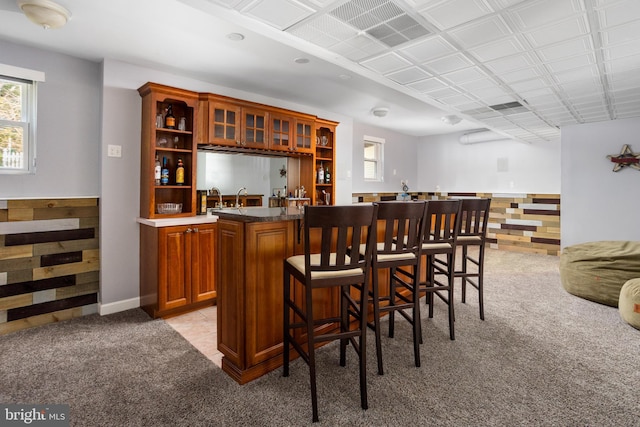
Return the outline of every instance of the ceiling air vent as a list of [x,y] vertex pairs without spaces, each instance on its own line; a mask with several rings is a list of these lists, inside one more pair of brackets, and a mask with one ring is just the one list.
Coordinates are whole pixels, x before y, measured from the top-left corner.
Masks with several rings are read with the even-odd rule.
[[513,102],[503,103],[490,106],[488,107],[490,108],[503,114],[503,115],[507,115],[520,113],[530,111],[519,102],[515,101]]
[[352,0],[330,11],[330,15],[356,28],[389,47],[394,47],[409,41],[415,40],[429,34],[430,31],[409,15],[401,8],[390,0]]

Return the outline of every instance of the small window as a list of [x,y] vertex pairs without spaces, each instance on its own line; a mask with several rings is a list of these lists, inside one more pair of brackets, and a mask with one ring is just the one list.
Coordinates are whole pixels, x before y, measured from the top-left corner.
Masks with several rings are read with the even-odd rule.
[[36,112],[36,79],[42,81],[45,76],[41,73],[0,64],[0,173],[35,173],[35,134]]
[[376,181],[383,182],[383,157],[384,139],[366,136],[364,138],[364,177],[365,181]]

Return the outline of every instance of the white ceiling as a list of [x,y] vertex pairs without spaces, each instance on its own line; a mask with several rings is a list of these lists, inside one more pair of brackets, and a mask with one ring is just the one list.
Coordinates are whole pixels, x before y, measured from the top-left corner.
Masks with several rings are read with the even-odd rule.
[[[524,141],[557,140],[560,126],[640,116],[640,0],[132,0],[57,0],[72,13],[72,19],[61,29],[43,30],[25,19],[13,0],[0,0],[0,38],[95,60],[111,58],[191,76],[209,82],[340,113],[360,121],[412,135],[431,135],[485,127]],[[455,114],[465,119],[457,125],[442,124],[440,117],[446,114]],[[374,107],[387,107],[391,110],[384,119],[372,116]],[[229,33],[242,33],[245,40],[235,42],[226,37]],[[309,58],[307,64],[294,63],[294,58]]]

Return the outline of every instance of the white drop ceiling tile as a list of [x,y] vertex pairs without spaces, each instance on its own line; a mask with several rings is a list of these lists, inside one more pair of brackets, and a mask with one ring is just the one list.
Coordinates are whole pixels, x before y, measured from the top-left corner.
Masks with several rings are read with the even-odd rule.
[[509,86],[516,92],[518,93],[530,91],[543,89],[547,88],[548,84],[544,80],[540,78],[535,78],[537,79],[533,79],[510,84]]
[[242,10],[244,14],[274,27],[280,30],[283,30],[309,16],[316,11],[301,3],[294,0],[259,0],[252,3]]
[[485,104],[478,102],[470,102],[470,103],[459,105],[455,107],[460,111],[464,111],[471,110],[483,107]]
[[530,90],[520,90],[516,92],[521,96],[521,97],[525,99],[525,100],[530,98],[531,97],[535,97],[545,95],[549,95],[554,93],[552,89],[548,87],[544,87],[542,88]]
[[456,48],[440,36],[434,36],[402,48],[398,49],[399,53],[419,63],[420,63],[447,55],[456,52]]
[[510,37],[501,40],[472,48],[467,51],[482,62],[486,62],[503,57],[520,53],[524,49],[521,43],[514,37]]
[[540,106],[541,107],[547,105],[551,105],[555,106],[558,102],[558,97],[554,94],[549,94],[545,95],[533,96],[527,98],[527,102],[531,105],[536,107]]
[[441,81],[435,78],[431,78],[412,83],[406,86],[422,93],[426,93],[448,87],[448,85]]
[[451,72],[457,70],[472,66],[473,62],[466,57],[461,53],[456,53],[456,54],[441,58],[434,61],[426,62],[422,64],[422,65],[435,74],[443,74]]
[[534,68],[526,68],[524,69],[518,70],[506,73],[501,73],[498,77],[505,82],[510,83],[518,82],[519,81],[532,79],[540,76],[539,72]]
[[615,45],[609,45],[608,48],[604,48],[602,49],[604,60],[610,60],[618,59],[629,56],[640,54],[640,39],[638,39],[627,43],[623,43]]
[[565,58],[579,54],[589,52],[593,50],[593,45],[589,37],[582,37],[580,38],[574,39],[554,44],[537,50],[537,52],[543,61],[547,62]]
[[493,87],[489,87],[471,90],[467,90],[470,94],[485,102],[489,103],[488,99],[500,97],[506,95],[505,91],[499,87],[494,85]]
[[522,0],[491,0],[491,3],[496,5],[497,7],[502,8],[507,8],[513,5],[520,3]]
[[555,23],[524,34],[534,48],[540,48],[552,44],[562,42],[569,39],[587,35],[588,31],[588,25],[584,16],[580,16]]
[[640,2],[636,0],[627,0],[611,4],[597,11],[597,13],[600,23],[601,28],[606,28],[628,22],[640,18]]
[[522,5],[514,7],[511,12],[515,21],[522,30],[526,31],[539,26],[547,24],[553,21],[564,19],[582,11],[581,6],[581,2],[574,0],[541,0],[535,1],[522,2]]
[[381,74],[386,74],[412,65],[411,63],[393,52],[389,52],[389,53],[373,58],[364,61],[360,63],[363,66]]
[[305,33],[310,32],[315,35],[318,32],[328,35],[337,39],[345,41],[356,36],[358,34],[355,28],[339,20],[333,16],[328,14],[322,14],[317,17],[312,19],[305,23],[285,31],[303,39],[309,40]]
[[492,10],[486,2],[481,0],[450,0],[443,1],[420,10],[419,13],[435,25],[441,30],[448,29],[461,24],[474,20],[492,12]]
[[589,53],[583,55],[573,56],[562,60],[551,62],[546,63],[545,65],[552,73],[557,73],[573,69],[592,65],[596,63],[596,59],[594,54]]
[[462,94],[458,94],[450,97],[439,98],[439,101],[447,105],[450,105],[458,109],[461,109],[460,106],[465,106],[469,104],[473,100],[467,96]]
[[480,89],[491,88],[495,88],[499,87],[494,80],[487,78],[485,79],[476,80],[474,81],[465,83],[461,83],[456,85],[468,91],[472,91]]
[[506,57],[502,58],[486,63],[486,67],[492,71],[497,74],[507,73],[512,71],[531,67],[535,64],[527,54],[519,54]]
[[629,118],[640,117],[640,114],[637,112],[624,112],[619,114],[618,113],[618,118],[622,119],[623,118]]
[[613,44],[622,43],[637,40],[638,36],[640,33],[640,20],[636,20],[626,24],[620,25],[601,32],[604,47]]
[[471,67],[460,70],[444,74],[441,77],[445,78],[450,81],[454,84],[458,84],[476,80],[485,79],[487,78],[487,75],[481,70],[477,67]]
[[405,85],[409,83],[420,81],[430,77],[428,73],[421,69],[417,67],[411,67],[406,69],[387,74],[386,77],[398,83]]
[[640,67],[640,55],[631,55],[631,56],[620,58],[615,60],[607,61],[605,64],[606,72],[609,74],[614,74],[636,69]]
[[594,65],[590,66],[577,69],[570,70],[553,75],[554,79],[559,83],[571,83],[579,81],[589,80],[593,80],[599,76],[597,67]]
[[511,35],[511,32],[501,16],[493,16],[486,19],[468,24],[450,31],[451,36],[455,38],[464,48],[469,48],[489,43],[497,40],[506,36]]
[[446,88],[439,89],[434,91],[428,92],[428,95],[433,98],[436,99],[440,100],[444,98],[458,95],[461,93],[450,87],[444,87]]
[[[513,96],[506,94],[502,95],[497,95],[493,96],[489,95],[482,97],[482,101],[486,102],[489,105],[495,105],[514,102],[516,101]],[[504,110],[503,113],[504,115]]]

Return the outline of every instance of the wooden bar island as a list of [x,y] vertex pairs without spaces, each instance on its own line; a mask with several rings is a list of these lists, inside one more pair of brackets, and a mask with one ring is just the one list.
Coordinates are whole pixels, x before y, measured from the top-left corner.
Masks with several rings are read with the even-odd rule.
[[283,260],[303,249],[300,231],[304,211],[295,207],[285,208],[249,207],[242,209],[227,209],[214,211],[218,218],[217,284],[217,330],[218,348],[223,354],[222,369],[240,384],[253,380],[282,365],[283,321]]

